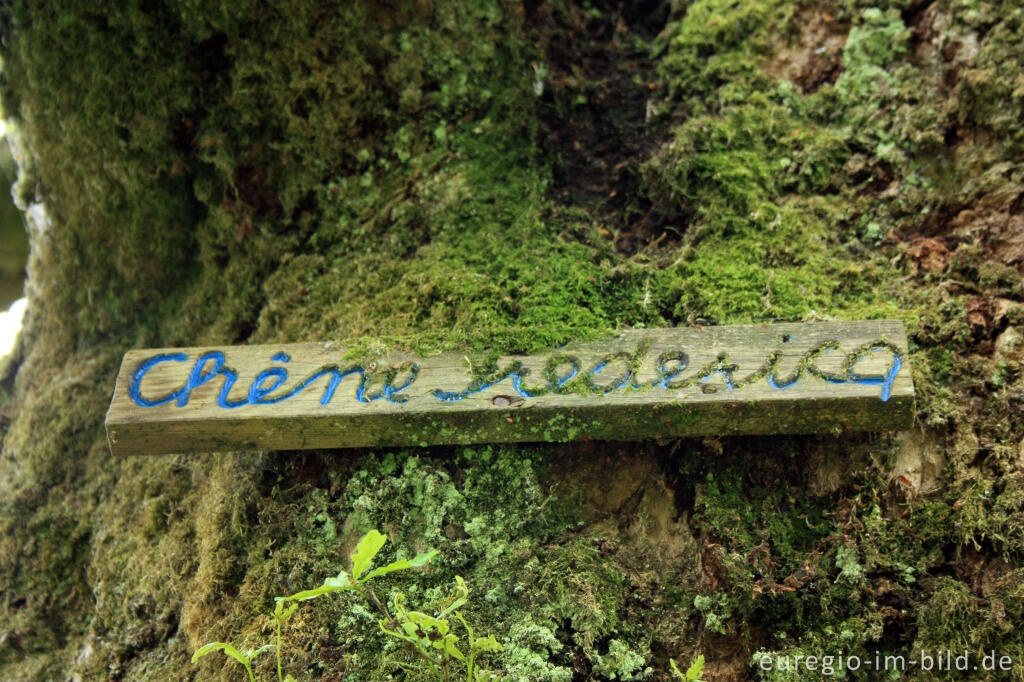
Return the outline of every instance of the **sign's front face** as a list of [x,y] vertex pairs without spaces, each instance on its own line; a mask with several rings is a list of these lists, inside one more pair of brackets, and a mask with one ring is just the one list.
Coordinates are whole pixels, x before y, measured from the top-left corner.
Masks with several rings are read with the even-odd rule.
[[114,454],[149,454],[250,449],[287,449],[593,439],[630,440],[662,436],[759,433],[805,433],[906,427],[912,418],[914,392],[908,364],[905,332],[900,321],[864,321],[622,331],[602,341],[568,345],[543,355],[502,357],[487,367],[473,367],[464,355],[448,354],[425,358],[398,353],[361,360],[347,360],[344,346],[330,343],[130,351],[125,356],[107,417],[108,438]]

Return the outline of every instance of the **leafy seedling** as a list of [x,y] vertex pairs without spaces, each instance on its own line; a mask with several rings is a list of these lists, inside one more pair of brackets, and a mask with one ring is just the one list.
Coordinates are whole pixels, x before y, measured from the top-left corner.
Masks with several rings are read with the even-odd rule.
[[702,682],[701,678],[703,671],[705,660],[704,655],[699,655],[689,667],[685,674],[680,671],[674,660],[670,659],[670,665],[674,678],[684,680],[687,682]]
[[397,571],[425,566],[437,553],[436,549],[424,552],[409,560],[401,559],[370,571],[373,560],[386,543],[386,537],[375,529],[362,537],[351,557],[351,575],[342,570],[336,576],[327,578],[321,586],[275,599],[275,608],[272,614],[276,625],[276,644],[268,644],[258,649],[241,652],[229,643],[215,642],[204,645],[193,654],[192,662],[214,651],[220,651],[244,665],[251,682],[255,682],[251,661],[260,654],[271,649],[275,651],[278,678],[279,682],[294,682],[292,675],[283,676],[281,656],[282,625],[298,608],[302,602],[337,592],[355,590],[367,597],[390,619],[386,609],[366,583],[373,578]]
[[[469,591],[463,578],[456,576],[456,584],[447,604],[434,616],[418,611],[408,610],[405,605],[405,594],[399,593],[394,596],[395,618],[380,621],[380,627],[383,632],[403,642],[424,661],[432,672],[445,682],[452,680],[452,668],[464,666],[466,682],[472,682],[493,679],[493,674],[476,666],[476,658],[483,652],[499,652],[503,649],[493,636],[475,637],[474,632],[457,609],[467,603]],[[468,655],[458,647],[459,637],[452,632],[449,614],[453,614],[466,631],[469,645]]]
[[250,682],[255,682],[255,679],[252,668],[252,660],[261,653],[273,648],[273,645],[268,644],[258,649],[248,649],[243,652],[238,651],[235,647],[230,644],[221,642],[213,642],[205,645],[198,649],[193,655],[191,659],[192,663],[196,663],[198,659],[214,651],[221,650],[228,656],[234,659],[244,666],[248,674]]

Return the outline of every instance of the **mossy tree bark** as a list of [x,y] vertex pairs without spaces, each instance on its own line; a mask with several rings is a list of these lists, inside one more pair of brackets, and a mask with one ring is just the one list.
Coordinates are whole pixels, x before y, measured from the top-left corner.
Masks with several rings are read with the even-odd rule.
[[[11,201],[1,201],[0,206],[0,312],[6,311],[13,302],[21,298],[23,293],[27,255],[27,238],[20,213]],[[6,176],[8,180],[12,180],[16,172],[16,166],[8,150],[4,147],[0,152],[0,177]]]
[[[8,3],[3,10],[3,101],[22,154],[15,194],[31,220],[30,314],[18,350],[0,365],[0,677],[7,679],[237,679],[240,669],[225,659],[188,663],[193,649],[216,638],[251,648],[270,640],[273,597],[314,586],[345,566],[354,541],[372,527],[390,534],[389,553],[440,549],[432,571],[397,573],[382,591],[403,590],[423,609],[439,603],[457,574],[473,590],[464,614],[479,634],[497,634],[505,649],[485,662],[515,679],[667,679],[668,661],[707,655],[709,679],[748,679],[757,672],[756,656],[997,650],[1018,662],[1010,677],[1023,680],[1024,437],[1021,334],[1024,302],[1024,91],[1014,79],[1024,66],[1021,10],[1012,2],[731,2],[430,2],[131,2],[102,10],[78,0]],[[614,328],[818,319],[900,318],[907,324],[919,399],[915,431],[866,437],[719,438],[628,444],[606,442],[110,459],[101,425],[120,357],[129,348],[402,337],[418,347],[459,351],[478,364],[490,353],[538,350]],[[403,660],[356,601],[342,597],[306,605],[285,634],[284,663],[297,675],[326,679],[384,679]],[[274,667],[269,657],[256,668],[268,680]]]

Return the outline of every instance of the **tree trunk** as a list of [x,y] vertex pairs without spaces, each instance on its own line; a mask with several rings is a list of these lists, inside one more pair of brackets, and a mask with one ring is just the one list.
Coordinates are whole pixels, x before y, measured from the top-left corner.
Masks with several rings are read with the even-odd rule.
[[[0,676],[4,679],[244,679],[242,666],[219,654],[189,662],[196,648],[214,640],[254,649],[272,641],[274,598],[314,587],[345,569],[358,539],[373,528],[389,536],[381,561],[439,549],[429,567],[378,578],[376,595],[405,594],[408,608],[434,612],[461,575],[471,592],[462,613],[478,637],[494,634],[503,648],[479,661],[513,680],[664,680],[702,653],[708,680],[794,679],[793,656],[817,680],[829,657],[905,656],[907,672],[948,650],[971,653],[976,679],[1024,679],[1024,393],[1021,332],[1024,327],[1024,40],[1017,2],[902,1],[880,9],[867,2],[494,0],[350,2],[127,2],[105,10],[69,0],[14,1],[3,8],[3,102],[21,171],[14,192],[31,228],[28,324],[14,353],[0,363]],[[539,350],[609,328],[894,317],[907,323],[918,398],[915,429],[904,433],[289,452],[246,452],[111,459],[102,422],[120,358],[130,348],[391,338],[468,355]],[[300,679],[387,679],[422,661],[386,639],[372,604],[347,592],[303,603],[283,627],[282,668]],[[1012,672],[981,671],[983,652],[1012,657]],[[254,662],[257,679],[272,679],[277,668],[272,652]]]

